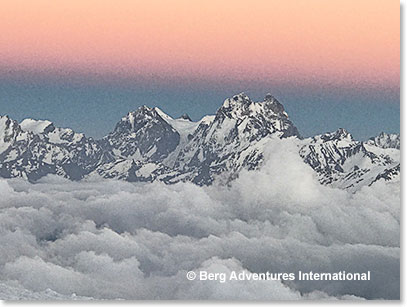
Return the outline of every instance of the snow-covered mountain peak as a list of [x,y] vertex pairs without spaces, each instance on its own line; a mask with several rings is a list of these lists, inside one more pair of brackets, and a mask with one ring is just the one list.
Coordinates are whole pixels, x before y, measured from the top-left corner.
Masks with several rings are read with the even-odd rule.
[[400,135],[398,134],[388,134],[384,132],[381,132],[378,136],[370,138],[366,143],[370,145],[374,145],[385,149],[387,148],[391,148],[400,149]]
[[[4,116],[0,116],[0,143],[7,143],[15,141],[19,138],[24,138],[22,129],[21,128],[17,121],[13,120],[6,115]],[[4,148],[6,147],[2,146],[4,150]]]
[[239,116],[243,115],[240,113],[243,112],[248,109],[247,108],[252,102],[249,97],[245,94],[244,93],[240,93],[240,94],[235,95],[230,98],[225,99],[224,103],[218,111],[219,112],[223,112],[226,114],[230,113],[232,115]]
[[158,107],[154,107],[153,109],[156,113],[158,115],[163,119],[168,122],[169,121],[174,120],[173,117],[172,117],[159,108]]
[[267,94],[264,100],[260,102],[255,102],[250,99],[246,94],[242,93],[233,96],[225,100],[221,108],[218,110],[217,115],[222,117],[225,116],[231,118],[242,119],[246,117],[255,117],[260,114],[267,119],[272,119],[283,118],[288,119],[288,116],[284,109],[283,105],[273,96],[271,94]]
[[200,124],[205,125],[210,125],[214,120],[216,116],[214,115],[207,115],[203,117],[199,122]]
[[270,93],[267,93],[264,99],[265,102],[268,101],[272,102],[273,101],[277,99]]
[[5,121],[10,119],[8,115],[0,115],[0,123],[4,123]]
[[4,116],[0,116],[0,140],[4,138],[11,129],[12,131],[13,121],[6,115]]
[[28,118],[23,120],[20,124],[22,131],[31,133],[45,139],[49,142],[53,144],[73,144],[78,143],[84,140],[85,136],[83,133],[77,133],[72,130],[73,129],[67,128],[56,127],[51,121],[45,120],[36,120]]
[[227,99],[214,115],[206,116],[194,123],[186,114],[178,118],[173,118],[157,107],[152,108],[144,105],[124,116],[116,125],[113,131],[102,139],[96,141],[70,129],[56,127],[51,121],[26,119],[20,124],[6,116],[0,116],[0,177],[23,177],[34,181],[48,174],[54,174],[77,180],[93,175],[141,182],[158,180],[168,183],[188,181],[201,185],[206,185],[216,181],[225,183],[237,177],[242,169],[255,170],[262,166],[266,158],[267,147],[277,138],[286,138],[298,148],[300,157],[316,172],[321,183],[330,186],[355,190],[380,180],[391,181],[398,180],[400,172],[400,136],[383,133],[365,142],[356,141],[347,130],[341,129],[302,140],[281,103],[272,94],[267,94],[261,102],[252,101],[244,92]]
[[231,102],[236,104],[239,103],[251,103],[251,99],[243,92],[240,93],[235,95],[234,95],[231,97],[226,99],[224,102],[223,106],[228,107],[230,103]]
[[180,136],[174,127],[170,123],[173,119],[158,108],[152,108],[145,106],[141,106],[136,111],[130,112],[117,123],[113,132],[104,138],[108,145],[111,149],[113,154],[121,158],[130,158],[143,161],[160,161],[176,148],[179,142]]
[[269,137],[285,138],[299,135],[297,129],[289,119],[282,106],[275,98],[267,101],[254,102],[245,93],[241,93],[225,100],[223,104],[218,110],[215,116],[202,119],[193,134],[188,135],[188,139],[179,154],[174,165],[183,171],[185,175],[182,180],[187,179],[199,184],[210,184],[219,173],[226,172],[225,178],[231,179],[243,168],[255,169],[263,162],[263,145]]
[[151,108],[147,106],[143,105],[134,111],[130,112],[119,121],[116,125],[114,131],[120,133],[129,133],[134,132],[138,130],[143,126],[149,123],[155,123],[166,120],[162,117],[170,117],[157,108]]
[[185,113],[178,118],[179,119],[190,121],[192,122],[192,120],[187,113]]
[[281,110],[276,111],[276,113],[279,113],[284,111],[284,109],[282,105],[271,93],[267,93],[263,101],[264,103],[278,106],[283,109]]
[[264,100],[263,104],[264,104],[266,108],[270,109],[273,113],[280,115],[278,116],[288,117],[288,114],[286,113],[284,108],[282,104],[273,96],[269,93],[265,96]]
[[9,116],[5,115],[4,116],[0,116],[0,127],[1,131],[5,132],[4,131],[17,128],[17,127],[20,128],[20,127],[17,121],[11,119]]
[[23,120],[20,124],[21,127],[23,131],[31,132],[35,134],[38,134],[52,132],[55,128],[55,127],[51,121],[45,120],[36,120],[28,118]]
[[354,141],[353,137],[347,130],[343,128],[339,128],[338,130],[332,132],[328,132],[324,134],[320,135],[314,137],[314,140],[318,142],[319,141],[327,142],[328,141],[345,141],[352,142]]
[[361,142],[353,139],[352,135],[345,129],[341,128],[333,132],[327,133],[303,140],[304,145],[300,150],[300,154],[306,163],[310,165],[318,174],[319,179],[321,183],[354,191],[365,185],[370,185],[381,179],[390,180],[397,177],[400,171],[400,151],[396,149],[383,149],[373,141],[365,142]]

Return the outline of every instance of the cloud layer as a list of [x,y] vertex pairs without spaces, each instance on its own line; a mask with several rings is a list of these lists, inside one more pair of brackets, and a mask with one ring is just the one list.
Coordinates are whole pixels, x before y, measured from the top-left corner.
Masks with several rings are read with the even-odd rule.
[[[267,162],[260,171],[245,172],[228,187],[199,187],[189,183],[167,185],[160,183],[136,184],[119,181],[106,181],[72,182],[56,177],[47,177],[34,185],[20,179],[0,180],[0,297],[10,299],[9,289],[22,289],[32,297],[51,292],[63,297],[76,296],[109,299],[254,299],[258,300],[281,299],[310,299],[399,298],[400,213],[400,188],[398,183],[379,182],[354,194],[322,186],[318,183],[312,170],[300,160],[294,146],[284,140],[270,147]],[[219,272],[241,271],[254,272],[295,272],[299,271],[330,272],[346,271],[353,272],[371,271],[372,280],[368,282],[334,281],[330,282],[270,281],[234,282],[188,281],[185,276],[189,270]]]

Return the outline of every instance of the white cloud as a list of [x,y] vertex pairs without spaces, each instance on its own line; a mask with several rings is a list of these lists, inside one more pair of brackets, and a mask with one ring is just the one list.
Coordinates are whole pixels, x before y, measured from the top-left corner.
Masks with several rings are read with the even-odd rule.
[[[379,182],[354,194],[322,186],[317,182],[314,172],[300,160],[289,141],[276,142],[270,148],[268,161],[260,171],[243,173],[230,187],[219,186],[199,187],[189,183],[182,183],[168,186],[161,183],[135,184],[119,181],[70,182],[53,176],[46,177],[34,185],[20,179],[0,180],[0,289],[24,289],[25,296],[36,297],[54,292],[61,297],[72,297],[73,292],[79,296],[98,298],[157,299],[189,298],[210,299],[320,299],[389,298],[399,298],[399,254],[400,194],[399,185]],[[245,270],[249,272],[295,272],[299,271],[332,272],[344,270],[352,272],[372,271],[372,282],[281,282],[277,281],[216,283],[212,282],[188,281],[185,276],[187,271],[202,269],[217,271]],[[3,298],[12,297],[0,291]]]

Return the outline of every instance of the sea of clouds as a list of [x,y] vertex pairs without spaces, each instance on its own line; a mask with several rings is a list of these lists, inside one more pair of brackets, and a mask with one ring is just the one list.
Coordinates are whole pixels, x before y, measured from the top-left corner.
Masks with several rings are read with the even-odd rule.
[[[34,185],[22,179],[0,180],[0,299],[92,298],[99,299],[249,299],[257,300],[312,299],[398,299],[400,282],[400,187],[398,183],[378,182],[353,194],[348,192],[323,186],[318,183],[314,171],[299,158],[297,148],[289,141],[279,141],[269,148],[267,161],[260,171],[244,172],[229,186],[199,187],[190,183],[167,185],[158,182],[145,184],[108,180],[73,182],[54,176],[45,177]],[[288,281],[237,281],[222,283],[214,281],[187,281],[186,274],[190,270],[216,272],[244,271],[251,272],[336,272],[344,270],[350,272],[371,272],[372,281]]]

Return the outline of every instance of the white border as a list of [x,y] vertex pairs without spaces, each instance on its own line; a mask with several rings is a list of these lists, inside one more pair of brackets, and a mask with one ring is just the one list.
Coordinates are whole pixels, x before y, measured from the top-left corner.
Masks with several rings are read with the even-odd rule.
[[[403,279],[405,274],[404,257],[404,253],[403,248],[401,248],[401,301],[288,301],[278,302],[274,301],[266,302],[239,302],[217,301],[105,301],[89,301],[85,302],[71,301],[37,301],[29,302],[25,301],[19,302],[8,302],[0,301],[0,306],[40,306],[44,305],[51,306],[61,305],[68,306],[93,305],[113,306],[122,305],[169,305],[171,306],[196,304],[200,306],[217,306],[221,305],[238,306],[268,305],[281,306],[286,306],[298,304],[325,306],[330,306],[333,304],[345,304],[349,306],[368,305],[378,305],[382,306],[395,305],[400,305],[404,300],[404,293],[406,289],[406,285]],[[400,106],[400,111],[401,121],[400,119],[401,145],[402,149],[401,154],[401,167],[403,168],[406,155],[403,148],[406,140],[405,126],[402,119],[406,117],[406,108],[403,107],[404,101],[404,91],[407,81],[403,76],[404,66],[403,58],[406,51],[404,47],[405,35],[404,23],[403,18],[406,13],[406,4],[407,0],[401,0],[400,21],[401,21],[400,30],[401,39],[400,42]],[[404,193],[407,183],[403,180],[404,168],[402,171],[401,207],[402,221],[404,221],[406,212],[403,208],[404,202]],[[401,221],[401,247],[405,245],[406,241],[406,236],[404,236],[404,226]],[[395,1],[393,0],[381,0],[384,1]],[[380,23],[380,19],[376,22]]]

